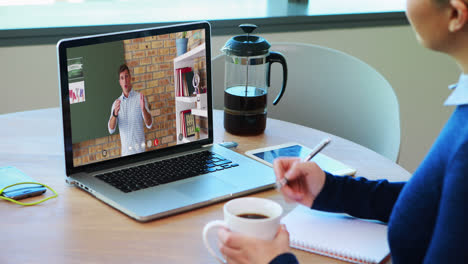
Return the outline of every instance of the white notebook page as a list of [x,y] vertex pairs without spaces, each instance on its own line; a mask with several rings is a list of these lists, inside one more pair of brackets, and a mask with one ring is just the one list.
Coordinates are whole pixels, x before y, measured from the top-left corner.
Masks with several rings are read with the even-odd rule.
[[286,225],[290,234],[291,246],[297,248],[357,263],[379,263],[390,253],[387,240],[387,226],[381,223],[374,221],[368,221],[352,217],[342,214],[329,213],[315,210],[299,205],[281,220]]

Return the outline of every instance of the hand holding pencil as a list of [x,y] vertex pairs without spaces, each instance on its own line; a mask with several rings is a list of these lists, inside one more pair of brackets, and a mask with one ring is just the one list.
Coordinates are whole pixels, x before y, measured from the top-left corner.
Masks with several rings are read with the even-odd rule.
[[327,138],[317,145],[305,159],[301,161],[299,158],[279,158],[274,160],[274,169],[277,181],[279,184],[278,188],[287,201],[294,201],[310,207],[315,199],[322,189],[325,182],[325,172],[314,162],[309,162],[309,160],[323,149],[331,140]]

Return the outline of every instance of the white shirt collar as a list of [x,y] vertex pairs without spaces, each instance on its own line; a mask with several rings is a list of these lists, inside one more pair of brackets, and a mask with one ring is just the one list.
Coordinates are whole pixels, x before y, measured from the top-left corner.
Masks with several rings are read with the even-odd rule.
[[468,104],[468,74],[461,74],[459,80],[457,84],[451,85],[450,84],[449,89],[453,90],[452,92],[446,100],[444,104],[445,105],[459,105]]
[[132,88],[129,93],[129,96],[127,97],[126,98],[123,92],[121,96],[122,98],[122,100],[128,99],[133,96],[134,91]]

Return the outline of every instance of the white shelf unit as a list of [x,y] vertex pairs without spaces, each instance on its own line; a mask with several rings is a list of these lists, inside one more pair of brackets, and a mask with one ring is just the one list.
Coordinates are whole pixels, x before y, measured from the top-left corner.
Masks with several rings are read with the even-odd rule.
[[196,103],[197,99],[194,95],[194,97],[184,97],[176,96],[176,101],[181,103],[192,104]]
[[207,112],[207,110],[205,109],[192,108],[191,111],[192,115],[194,115],[204,117],[208,117]]
[[[203,117],[207,117],[207,110],[204,109],[202,110],[196,108],[196,103],[197,99],[196,96],[188,97],[176,96],[176,123],[177,139],[177,143],[186,143],[195,140],[195,136],[189,137],[190,138],[183,137],[180,140],[179,136],[182,132],[181,131],[181,127],[180,112],[184,110],[191,109],[192,111],[192,115],[197,115]],[[205,56],[205,42],[189,51],[175,58],[174,59],[174,78],[177,78],[177,74],[176,69],[185,67],[189,67],[193,68],[196,58],[203,56]],[[174,80],[175,86],[175,95],[177,95],[177,82],[178,81]],[[208,136],[205,134],[200,132],[200,137],[203,138]]]
[[178,64],[180,66],[176,68],[185,67],[192,67],[194,63],[194,59],[205,55],[205,43],[203,43],[198,46],[187,52],[175,58],[174,59],[174,64]]

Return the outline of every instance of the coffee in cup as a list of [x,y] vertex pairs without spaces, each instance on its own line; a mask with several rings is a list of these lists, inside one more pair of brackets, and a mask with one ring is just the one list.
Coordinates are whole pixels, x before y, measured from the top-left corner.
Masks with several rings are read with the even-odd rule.
[[267,216],[262,214],[252,213],[245,213],[241,214],[238,214],[237,216],[242,218],[253,219],[265,219],[269,217]]
[[223,227],[235,232],[254,237],[266,240],[272,240],[275,236],[280,225],[280,221],[283,211],[282,207],[277,203],[271,200],[260,198],[247,197],[234,199],[226,203],[223,208],[224,214],[224,220],[215,220],[206,224],[203,231],[203,240],[206,247],[210,253],[212,255],[221,263],[225,263],[225,260],[218,256],[208,242],[208,232],[213,228]]

